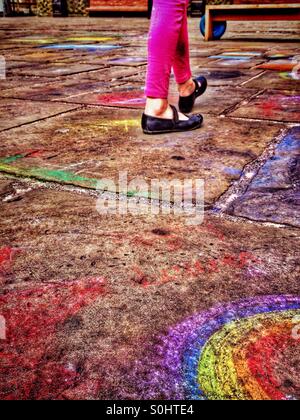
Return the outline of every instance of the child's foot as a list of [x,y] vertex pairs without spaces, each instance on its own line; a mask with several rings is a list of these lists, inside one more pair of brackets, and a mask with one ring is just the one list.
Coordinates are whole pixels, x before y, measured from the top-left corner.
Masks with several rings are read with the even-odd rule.
[[[152,117],[164,119],[173,119],[174,113],[172,108],[169,104],[167,100],[160,99],[156,99],[148,98],[147,101],[145,111],[145,115]],[[187,121],[188,117],[181,113],[178,113],[179,122],[180,121]]]
[[[170,106],[172,113],[172,118],[163,118],[154,116],[150,116],[144,112],[142,119],[142,128],[145,134],[158,134],[189,131],[197,129],[201,127],[203,119],[202,115],[192,115],[184,120],[180,120],[179,115],[177,110],[174,106]],[[167,111],[165,115],[169,115]]]
[[[190,80],[183,85],[179,85],[180,98],[179,99],[179,108],[181,112],[187,114],[191,112],[194,106],[196,99],[202,95],[203,95],[207,88],[207,81],[205,77],[199,76],[198,78]],[[191,87],[193,83],[193,88]]]
[[194,93],[195,91],[196,86],[194,80],[191,78],[186,82],[182,84],[179,84],[178,87],[179,95],[182,97],[187,97]]

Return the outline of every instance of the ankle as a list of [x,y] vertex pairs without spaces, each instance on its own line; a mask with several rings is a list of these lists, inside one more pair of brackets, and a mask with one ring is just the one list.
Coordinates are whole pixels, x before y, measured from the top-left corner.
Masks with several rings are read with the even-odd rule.
[[159,117],[164,114],[168,109],[168,105],[169,107],[168,101],[165,99],[159,99],[147,98],[145,113],[152,116]]
[[178,89],[180,96],[188,96],[192,94],[195,90],[195,83],[191,77],[189,80],[184,83],[180,84],[178,84]]

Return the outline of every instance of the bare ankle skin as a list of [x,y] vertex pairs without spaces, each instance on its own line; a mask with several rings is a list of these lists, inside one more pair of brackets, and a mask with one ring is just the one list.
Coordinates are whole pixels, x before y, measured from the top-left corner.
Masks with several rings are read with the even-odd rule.
[[154,116],[155,117],[159,117],[163,115],[167,110],[169,105],[167,99],[166,99],[147,98],[145,111],[146,115]]
[[178,84],[178,88],[179,94],[180,96],[185,97],[191,95],[195,90],[195,83],[191,77],[189,80],[184,83],[180,84]]
[[[159,118],[168,119],[172,119],[174,115],[173,116],[173,111],[171,108],[167,99],[163,99],[147,98],[145,112],[146,115]],[[179,119],[182,121],[188,120],[188,117],[180,113],[179,114]]]

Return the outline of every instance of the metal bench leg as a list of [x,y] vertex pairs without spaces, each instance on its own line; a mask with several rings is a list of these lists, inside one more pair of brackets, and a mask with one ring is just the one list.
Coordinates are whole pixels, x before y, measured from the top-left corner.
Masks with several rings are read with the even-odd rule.
[[205,37],[205,41],[209,41],[213,39],[213,25],[212,16],[210,11],[209,8],[206,8],[206,20]]

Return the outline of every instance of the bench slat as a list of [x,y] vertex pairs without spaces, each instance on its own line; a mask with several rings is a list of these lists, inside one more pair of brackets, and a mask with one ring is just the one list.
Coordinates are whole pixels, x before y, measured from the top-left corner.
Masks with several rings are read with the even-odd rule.
[[205,8],[207,8],[211,10],[227,10],[254,9],[279,9],[296,8],[294,9],[300,8],[300,1],[299,3],[283,4],[254,4],[230,5],[210,5]]
[[281,20],[279,21],[288,20],[300,20],[300,3],[276,4],[248,4],[228,5],[206,6],[206,25],[205,40],[208,41],[213,39],[213,22],[216,21],[268,21]]
[[296,20],[300,20],[300,10],[299,13],[295,14],[295,13],[278,14],[254,15],[249,15],[245,16],[245,15],[225,14],[220,15],[222,16],[217,16],[213,17],[213,21],[220,21],[218,22],[227,21],[246,21],[244,20],[251,21],[274,21],[278,20],[281,21],[292,20],[290,21]]

